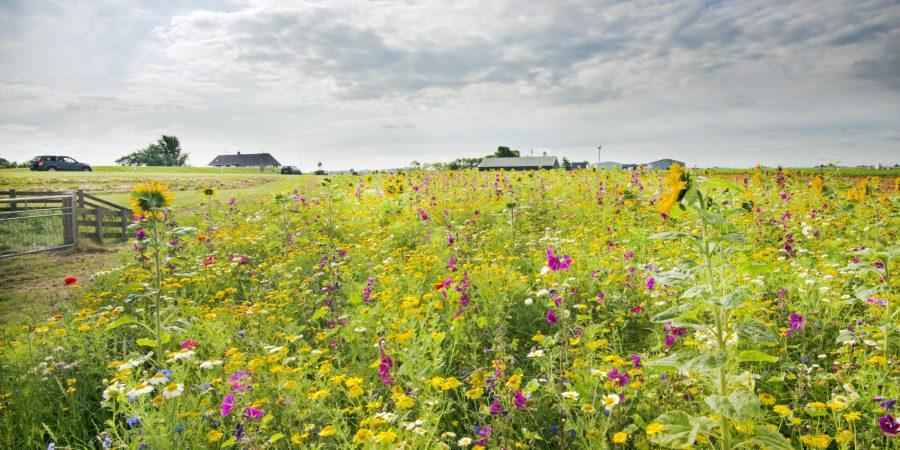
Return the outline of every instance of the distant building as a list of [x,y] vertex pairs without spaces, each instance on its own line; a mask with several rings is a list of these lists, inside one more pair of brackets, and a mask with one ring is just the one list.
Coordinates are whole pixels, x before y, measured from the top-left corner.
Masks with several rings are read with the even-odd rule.
[[621,163],[606,161],[608,162],[600,162],[595,165],[598,169],[613,170],[614,170],[621,167],[622,165]]
[[478,166],[478,171],[499,170],[528,170],[555,169],[560,167],[558,158],[554,156],[541,156],[539,157],[499,157],[485,158]]
[[580,162],[574,162],[574,161],[570,163],[571,165],[571,169],[584,169],[588,168],[590,162],[586,161]]
[[208,165],[218,167],[280,167],[281,165],[270,153],[242,154],[238,152],[234,155],[220,155],[214,158]]
[[644,165],[646,169],[663,170],[669,170],[670,166],[674,164],[679,164],[683,169],[685,166],[684,162],[679,161],[671,159],[661,159]]

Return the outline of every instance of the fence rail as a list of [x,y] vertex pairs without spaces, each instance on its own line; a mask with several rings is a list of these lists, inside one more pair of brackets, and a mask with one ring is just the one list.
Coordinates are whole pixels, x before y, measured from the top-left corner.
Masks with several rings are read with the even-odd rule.
[[77,243],[78,235],[75,211],[75,195],[46,195],[13,200],[13,198],[0,198],[0,259],[8,257],[70,247]]
[[[60,231],[65,232],[71,228],[73,243],[64,246],[71,246],[78,237],[93,239],[102,244],[105,239],[127,240],[127,228],[132,219],[131,210],[86,193],[81,190],[71,193],[40,191],[20,191],[12,189],[7,191],[0,191],[0,218],[5,217],[22,216],[14,220],[32,221],[63,215],[70,216],[64,222],[68,228]],[[61,210],[61,200],[67,198],[71,199],[72,203]],[[0,229],[0,233],[8,234],[17,230],[8,230]],[[51,248],[63,248],[57,245]]]

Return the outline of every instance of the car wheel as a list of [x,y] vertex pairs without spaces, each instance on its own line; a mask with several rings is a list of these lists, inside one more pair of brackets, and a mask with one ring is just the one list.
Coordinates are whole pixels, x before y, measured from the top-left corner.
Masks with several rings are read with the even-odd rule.
[[84,167],[83,169],[82,167],[82,171],[87,172],[89,172],[93,170],[89,167]]
[[49,167],[45,170],[50,171],[55,171],[57,170],[56,167]]

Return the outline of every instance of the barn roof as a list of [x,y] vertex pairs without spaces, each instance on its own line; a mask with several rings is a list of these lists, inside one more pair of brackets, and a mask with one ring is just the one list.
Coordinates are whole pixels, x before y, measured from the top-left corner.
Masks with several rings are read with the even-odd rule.
[[479,164],[478,168],[496,168],[529,167],[544,167],[551,168],[559,164],[556,156],[542,156],[540,157],[498,157],[486,158]]
[[244,154],[239,153],[235,155],[219,155],[207,165],[211,166],[279,166],[281,165],[270,153]]

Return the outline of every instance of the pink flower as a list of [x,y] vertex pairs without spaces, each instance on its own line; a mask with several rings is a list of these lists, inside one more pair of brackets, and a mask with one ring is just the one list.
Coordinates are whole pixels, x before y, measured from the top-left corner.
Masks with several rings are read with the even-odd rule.
[[224,397],[222,402],[220,406],[220,413],[222,417],[226,416],[232,411],[234,404],[234,394],[229,393]]
[[642,306],[638,306],[632,309],[631,308],[631,312],[636,314],[641,312],[643,309],[643,307]]
[[181,348],[183,349],[190,350],[198,347],[199,346],[198,342],[189,339],[180,343]]
[[546,247],[547,264],[550,270],[555,271],[565,270],[569,268],[572,262],[570,256],[566,254],[562,259],[554,255],[552,247]]
[[255,419],[261,418],[265,415],[265,411],[248,406],[245,410],[244,416],[248,418]]

